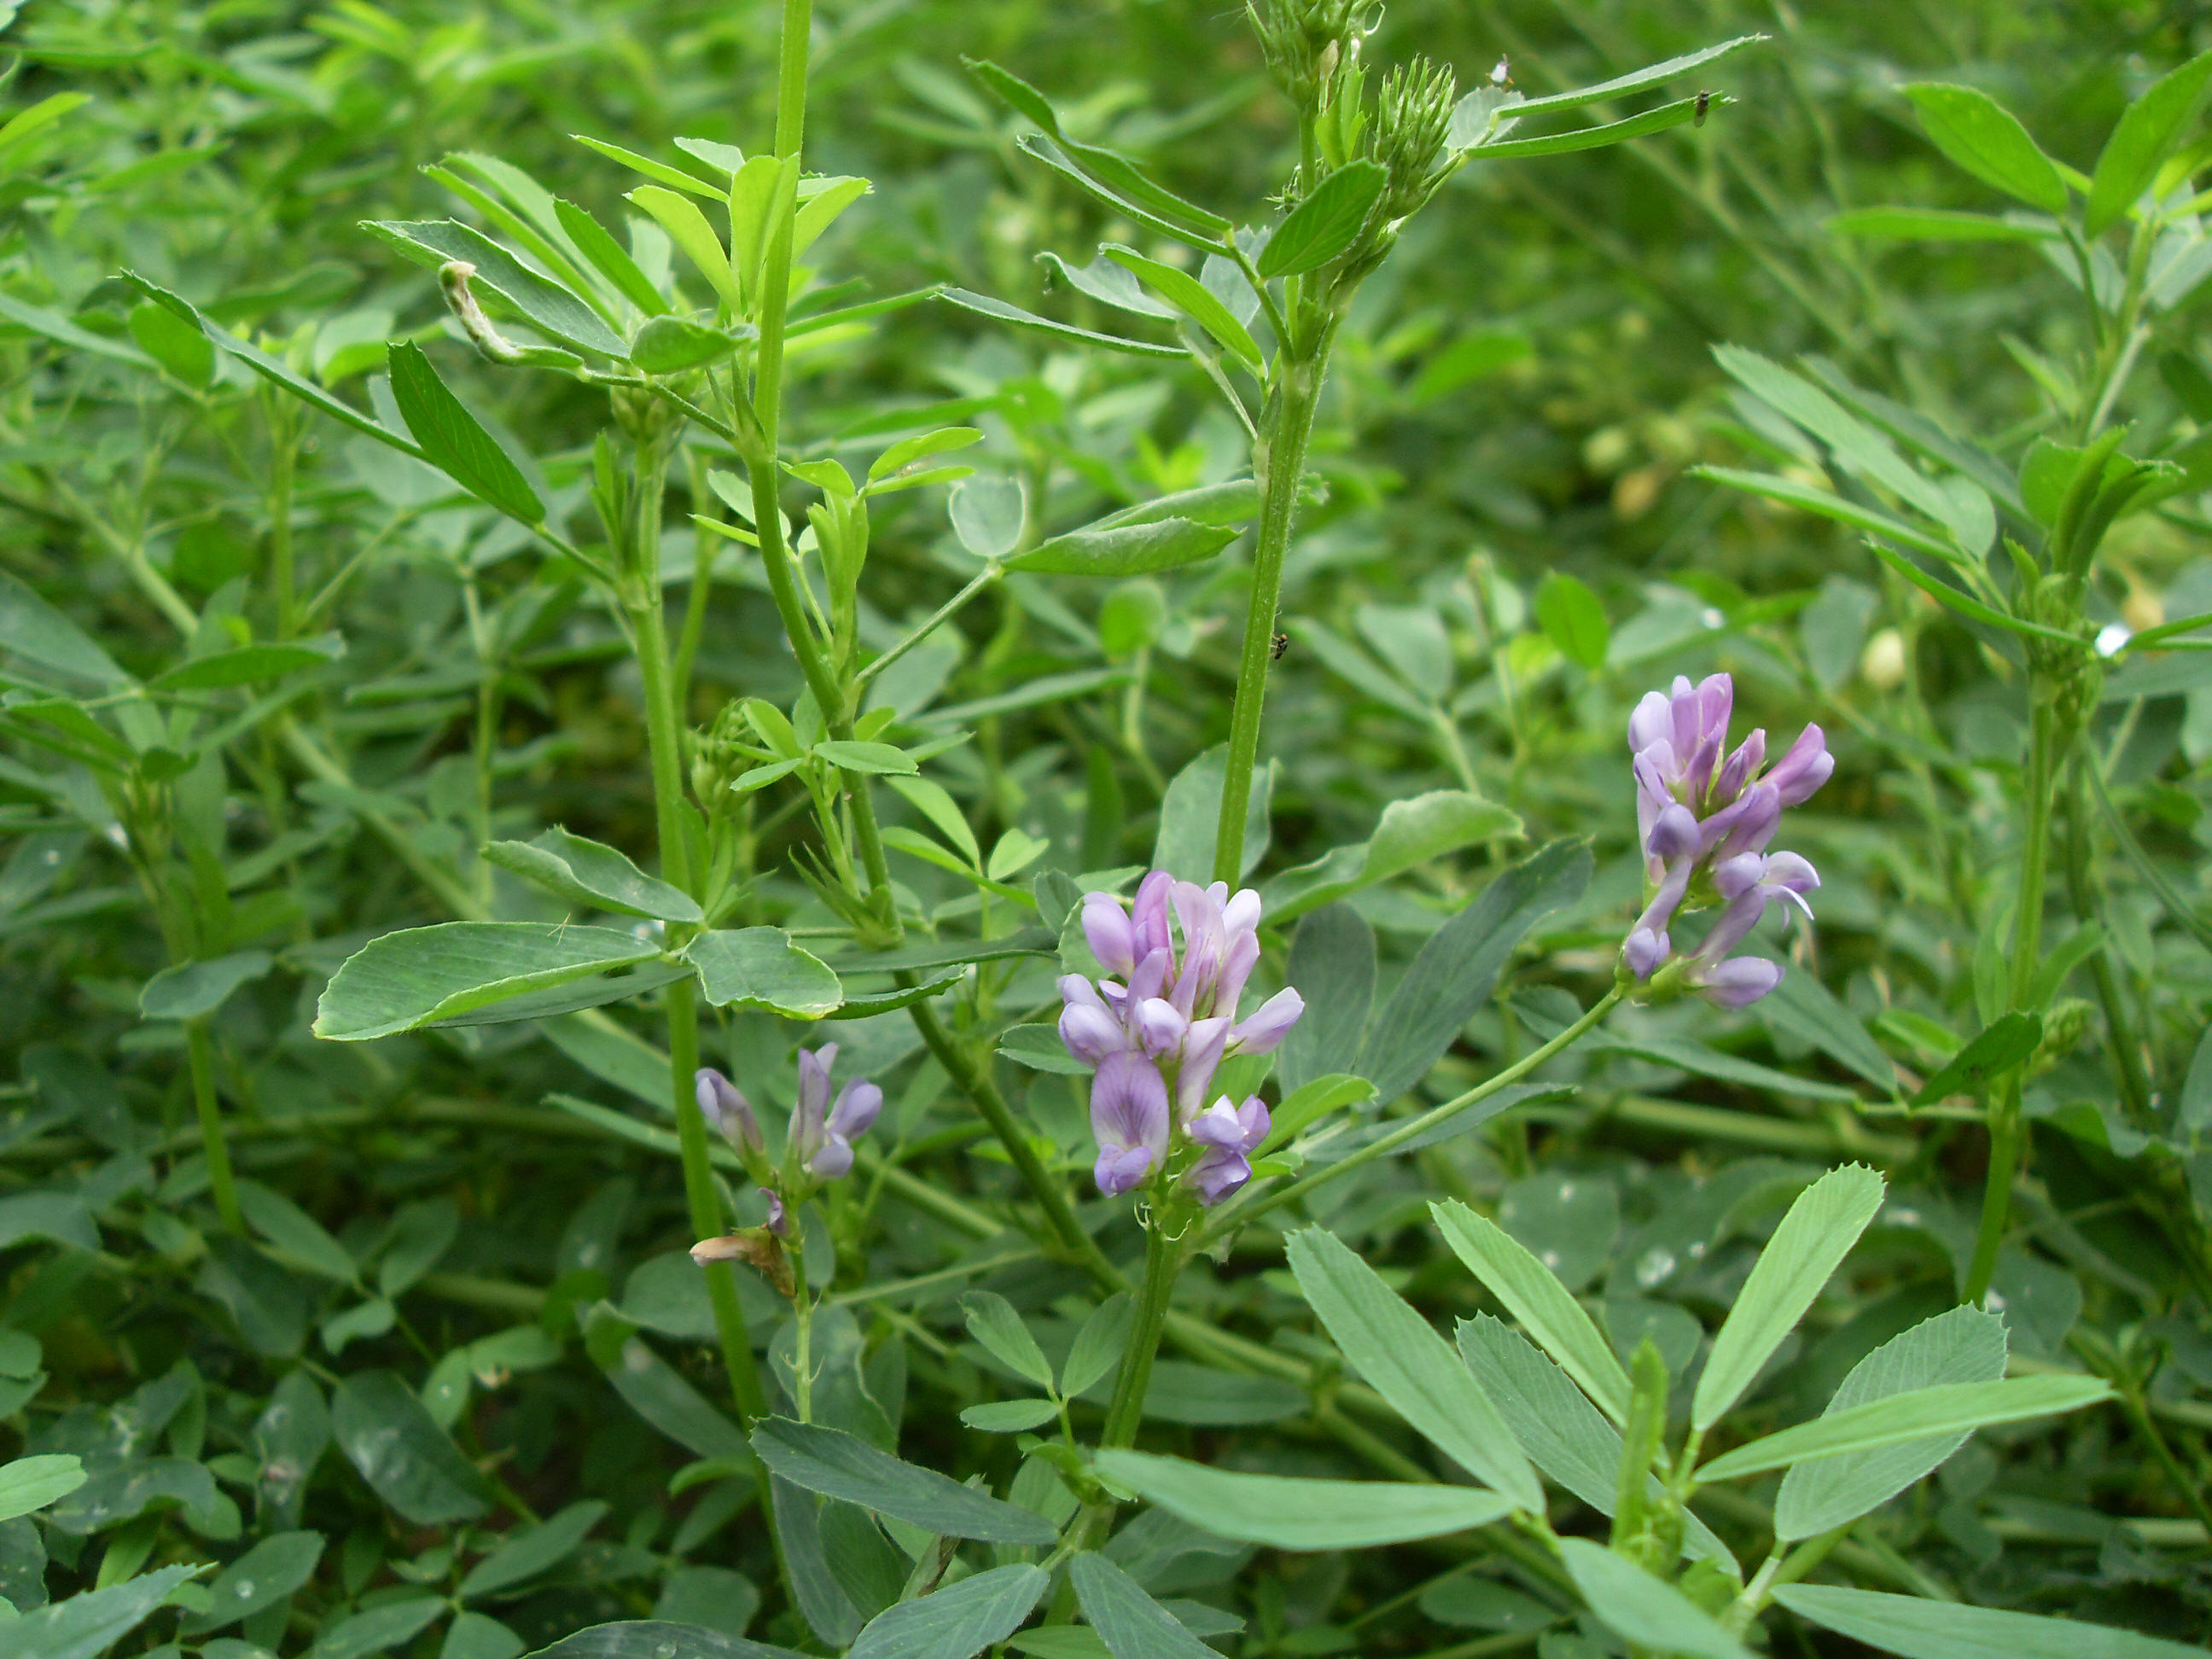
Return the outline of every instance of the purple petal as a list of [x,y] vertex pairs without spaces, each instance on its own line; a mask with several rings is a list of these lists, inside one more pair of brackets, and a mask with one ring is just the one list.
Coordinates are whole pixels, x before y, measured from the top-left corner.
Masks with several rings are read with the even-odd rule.
[[1133,952],[1139,961],[1154,951],[1169,951],[1171,946],[1168,906],[1174,878],[1165,870],[1150,872],[1140,884],[1133,906],[1132,922]]
[[1233,1015],[1250,975],[1261,957],[1261,944],[1255,933],[1246,931],[1231,933],[1209,1012]]
[[1196,1193],[1202,1206],[1211,1207],[1218,1205],[1248,1182],[1251,1175],[1250,1163],[1242,1152],[1215,1148],[1206,1152],[1192,1165],[1185,1178]]
[[1748,936],[1762,915],[1770,896],[1761,888],[1755,885],[1729,902],[1697,950],[1696,958],[1710,968]]
[[1135,969],[1135,937],[1130,919],[1117,898],[1105,892],[1095,891],[1085,895],[1082,915],[1082,927],[1093,954],[1109,974],[1127,975]]
[[1093,1134],[1102,1148],[1121,1152],[1142,1146],[1164,1158],[1170,1127],[1166,1084],[1156,1066],[1142,1054],[1125,1051],[1109,1056],[1098,1067],[1091,1090],[1091,1115]]
[[1124,1150],[1102,1148],[1094,1164],[1094,1179],[1101,1194],[1109,1197],[1118,1196],[1142,1185],[1153,1163],[1155,1155],[1149,1147],[1139,1146]]
[[1175,1006],[1163,998],[1152,997],[1133,1006],[1131,1022],[1137,1042],[1147,1054],[1158,1059],[1177,1048],[1184,1042],[1189,1023]]
[[1669,861],[1698,851],[1703,839],[1698,821],[1687,807],[1671,801],[1658,813],[1646,843],[1647,852],[1653,857]]
[[1224,1095],[1218,1097],[1211,1106],[1194,1117],[1188,1127],[1188,1133],[1194,1141],[1210,1147],[1242,1148],[1245,1136],[1244,1127],[1229,1097]]
[[1632,975],[1639,981],[1646,980],[1668,958],[1670,949],[1668,933],[1641,927],[1630,933],[1623,946],[1623,959]]
[[1204,1106],[1214,1074],[1224,1054],[1232,1024],[1225,1016],[1194,1022],[1185,1042],[1181,1066],[1176,1076],[1176,1097],[1177,1121],[1186,1122]]
[[1173,955],[1169,948],[1164,946],[1149,951],[1140,958],[1128,979],[1127,995],[1139,1002],[1164,994],[1173,971]]
[[1740,1009],[1752,1004],[1772,991],[1784,975],[1782,966],[1761,958],[1747,957],[1726,959],[1703,976],[1698,988],[1708,1000],[1722,1008]]
[[766,1228],[778,1237],[788,1237],[788,1221],[785,1206],[780,1194],[769,1188],[762,1187],[758,1189],[767,1202]]
[[1765,759],[1765,735],[1763,728],[1755,729],[1723,763],[1713,787],[1713,799],[1723,805],[1734,799],[1757,775]]
[[1071,1002],[1065,1009],[1059,1023],[1059,1034],[1072,1056],[1093,1067],[1127,1046],[1127,1036],[1122,1026],[1102,1008]]
[[1761,851],[1778,829],[1783,804],[1772,783],[1763,780],[1750,786],[1735,801],[1703,822],[1702,831],[1705,848],[1717,860],[1727,860],[1741,853]]
[[830,1135],[849,1141],[866,1134],[876,1121],[882,1107],[884,1097],[881,1088],[870,1081],[858,1079],[847,1082],[827,1122]]
[[748,1101],[721,1073],[712,1067],[702,1067],[695,1073],[695,1095],[703,1117],[734,1147],[758,1151],[764,1144],[758,1122]]
[[832,1133],[825,1139],[822,1146],[807,1163],[806,1166],[811,1172],[824,1179],[839,1179],[850,1171],[854,1160],[854,1150],[848,1142]]
[[1628,728],[1628,743],[1632,754],[1639,753],[1655,744],[1668,740],[1672,732],[1672,705],[1665,692],[1653,691],[1644,695],[1632,713]]
[[1238,1052],[1258,1054],[1272,1053],[1281,1042],[1305,1011],[1303,997],[1295,988],[1286,988],[1268,999],[1247,1018],[1233,1029],[1230,1039]]
[[1832,776],[1836,764],[1827,750],[1820,726],[1809,723],[1765,779],[1777,792],[1783,807],[1798,805],[1817,791]]
[[1747,853],[1722,860],[1714,866],[1712,873],[1715,888],[1725,900],[1734,901],[1759,884],[1765,878],[1769,861],[1764,854]]

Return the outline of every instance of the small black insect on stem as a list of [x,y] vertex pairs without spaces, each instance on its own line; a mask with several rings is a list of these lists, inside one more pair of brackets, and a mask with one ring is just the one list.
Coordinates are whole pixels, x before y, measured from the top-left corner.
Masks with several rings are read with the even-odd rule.
[[1710,91],[1701,90],[1696,94],[1692,125],[1701,127],[1705,120],[1712,94]]
[[1285,655],[1291,643],[1291,637],[1286,632],[1278,632],[1273,637],[1271,647],[1271,660],[1279,661]]

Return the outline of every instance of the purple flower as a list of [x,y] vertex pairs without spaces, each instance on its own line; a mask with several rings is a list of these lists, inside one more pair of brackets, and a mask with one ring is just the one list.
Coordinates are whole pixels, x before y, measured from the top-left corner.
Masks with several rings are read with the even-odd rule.
[[1257,1097],[1249,1097],[1241,1107],[1234,1107],[1224,1095],[1205,1111],[1194,1117],[1189,1125],[1190,1139],[1205,1149],[1183,1177],[1196,1192],[1202,1205],[1212,1208],[1242,1188],[1250,1178],[1249,1154],[1256,1151],[1269,1133],[1272,1120],[1266,1106]]
[[1093,1173],[1101,1193],[1115,1197],[1139,1185],[1167,1154],[1170,1116],[1166,1085],[1152,1060],[1126,1049],[1108,1057],[1097,1068],[1091,1091],[1091,1122],[1100,1149]]
[[1820,727],[1809,724],[1763,779],[1767,745],[1764,730],[1756,730],[1723,757],[1733,702],[1732,680],[1718,673],[1695,685],[1679,676],[1669,693],[1647,693],[1631,714],[1628,733],[1637,791],[1639,840],[1647,869],[1646,903],[1623,944],[1622,966],[1638,982],[1648,982],[1675,960],[1669,930],[1678,908],[1719,902],[1726,907],[1694,955],[1684,963],[1681,981],[1723,1006],[1741,1007],[1766,994],[1779,981],[1781,969],[1758,958],[1725,956],[1752,931],[1769,902],[1780,897],[1812,917],[1804,895],[1820,884],[1811,864],[1793,853],[1765,854],[1785,809],[1807,800],[1834,771]]
[[747,1099],[718,1069],[701,1066],[695,1074],[695,1095],[704,1120],[742,1153],[760,1153],[764,1144],[758,1121]]
[[[1257,931],[1263,907],[1256,891],[1178,881],[1164,870],[1146,876],[1127,910],[1109,893],[1086,894],[1080,917],[1087,941],[1110,977],[1095,982],[1076,974],[1062,978],[1060,1033],[1071,1054],[1095,1069],[1093,1116],[1099,1139],[1098,1185],[1110,1194],[1127,1190],[1164,1167],[1177,1130],[1189,1133],[1223,1060],[1239,1053],[1266,1054],[1279,1046],[1304,1010],[1296,989],[1279,990],[1240,1023],[1237,1008],[1262,953]],[[1155,1084],[1171,1118],[1158,1139],[1150,1134],[1149,1105]]]
[[838,1046],[829,1043],[817,1051],[799,1051],[799,1099],[792,1115],[790,1133],[793,1153],[806,1173],[825,1179],[837,1179],[851,1170],[854,1156],[852,1142],[870,1129],[881,1110],[881,1088],[864,1079],[849,1079],[832,1103],[830,1074]]
[[769,1231],[780,1238],[788,1236],[788,1224],[787,1211],[781,1196],[771,1188],[763,1186],[758,1188],[766,1201],[766,1216],[764,1224]]

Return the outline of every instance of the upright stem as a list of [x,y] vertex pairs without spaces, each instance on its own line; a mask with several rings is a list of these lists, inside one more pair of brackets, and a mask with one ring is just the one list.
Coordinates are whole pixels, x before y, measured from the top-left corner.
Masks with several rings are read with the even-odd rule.
[[[638,469],[638,503],[630,619],[643,684],[662,874],[671,884],[689,890],[691,880],[688,841],[684,831],[681,722],[675,704],[659,573],[659,533],[665,462],[658,451],[641,453]],[[708,1238],[725,1232],[725,1217],[712,1172],[707,1127],[696,1099],[695,1080],[700,1060],[695,983],[688,978],[671,985],[665,994],[669,1031],[671,1098],[676,1117],[689,1217],[696,1237]],[[703,1268],[735,1407],[747,1421],[763,1414],[766,1406],[730,1263],[714,1263]]]
[[811,1333],[813,1309],[811,1294],[807,1280],[804,1244],[805,1218],[794,1212],[785,1247],[793,1279],[793,1305],[795,1332],[792,1385],[799,1422],[811,1423]]
[[189,1064],[204,1152],[207,1161],[212,1195],[224,1227],[234,1235],[245,1233],[215,1085],[211,1038],[205,1017],[186,1022]]
[[[2012,972],[2008,1008],[2021,1011],[2031,1001],[2039,964],[2040,936],[2059,735],[2047,678],[2033,672],[2030,679],[2032,705],[2028,759],[2024,777],[2024,837],[2012,940]],[[1961,1297],[1969,1304],[1979,1304],[1988,1290],[2008,1220],[2011,1188],[2018,1168],[2021,1143],[2021,1068],[2015,1066],[2002,1081],[1988,1108],[1989,1163],[1976,1244]]]
[[270,492],[270,578],[276,598],[277,638],[288,639],[295,632],[296,611],[294,547],[291,520],[295,460],[296,419],[288,398],[280,400],[272,392],[270,395],[272,447]]
[[[2150,1103],[2151,1089],[2136,1036],[2112,963],[2108,946],[2101,944],[2090,956],[2089,965],[2106,1021],[2124,1109],[2130,1121],[2147,1131],[2155,1127]],[[2100,908],[2091,866],[2092,841],[2084,768],[2095,763],[2090,755],[2078,752],[2071,764],[2066,804],[2068,823],[2067,872],[2070,904],[2080,924],[2094,923]]]
[[1116,1383],[1109,1407],[1100,1444],[1105,1448],[1127,1447],[1133,1442],[1141,1418],[1149,1380],[1183,1255],[1181,1239],[1170,1237],[1165,1217],[1156,1209],[1147,1227],[1145,1270]]
[[1272,393],[1255,453],[1255,473],[1261,493],[1261,516],[1255,548],[1253,579],[1234,704],[1217,836],[1213,878],[1235,884],[1242,877],[1244,831],[1285,563],[1309,443],[1335,325],[1327,325],[1310,356],[1293,358],[1285,342],[1279,384]]

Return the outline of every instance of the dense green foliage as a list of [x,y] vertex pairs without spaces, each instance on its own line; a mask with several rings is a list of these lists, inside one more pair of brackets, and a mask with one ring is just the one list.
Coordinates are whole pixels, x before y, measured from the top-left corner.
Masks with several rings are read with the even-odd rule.
[[[1286,1655],[2179,1654],[2212,1631],[2212,357],[2209,29],[2178,7],[1693,0],[1259,4],[822,0],[806,57],[781,53],[806,3],[0,0],[0,1657],[653,1659]],[[1225,1060],[1218,1091],[1273,1109],[1246,1189],[1214,1205],[1184,1139],[1101,1197],[1088,1063],[1057,1035],[1063,975],[1101,975],[1080,901],[1159,868],[1260,890],[1259,988],[1305,999],[1283,1047]],[[1647,691],[1730,673],[1738,732],[1822,726],[1837,771],[1783,830],[1819,873],[1814,924],[1758,931],[1780,987],[1734,1012],[1620,964],[1650,883],[1624,730]],[[1700,53],[1600,97],[1524,104]],[[727,1073],[750,1106],[690,1090],[698,1065]]]

